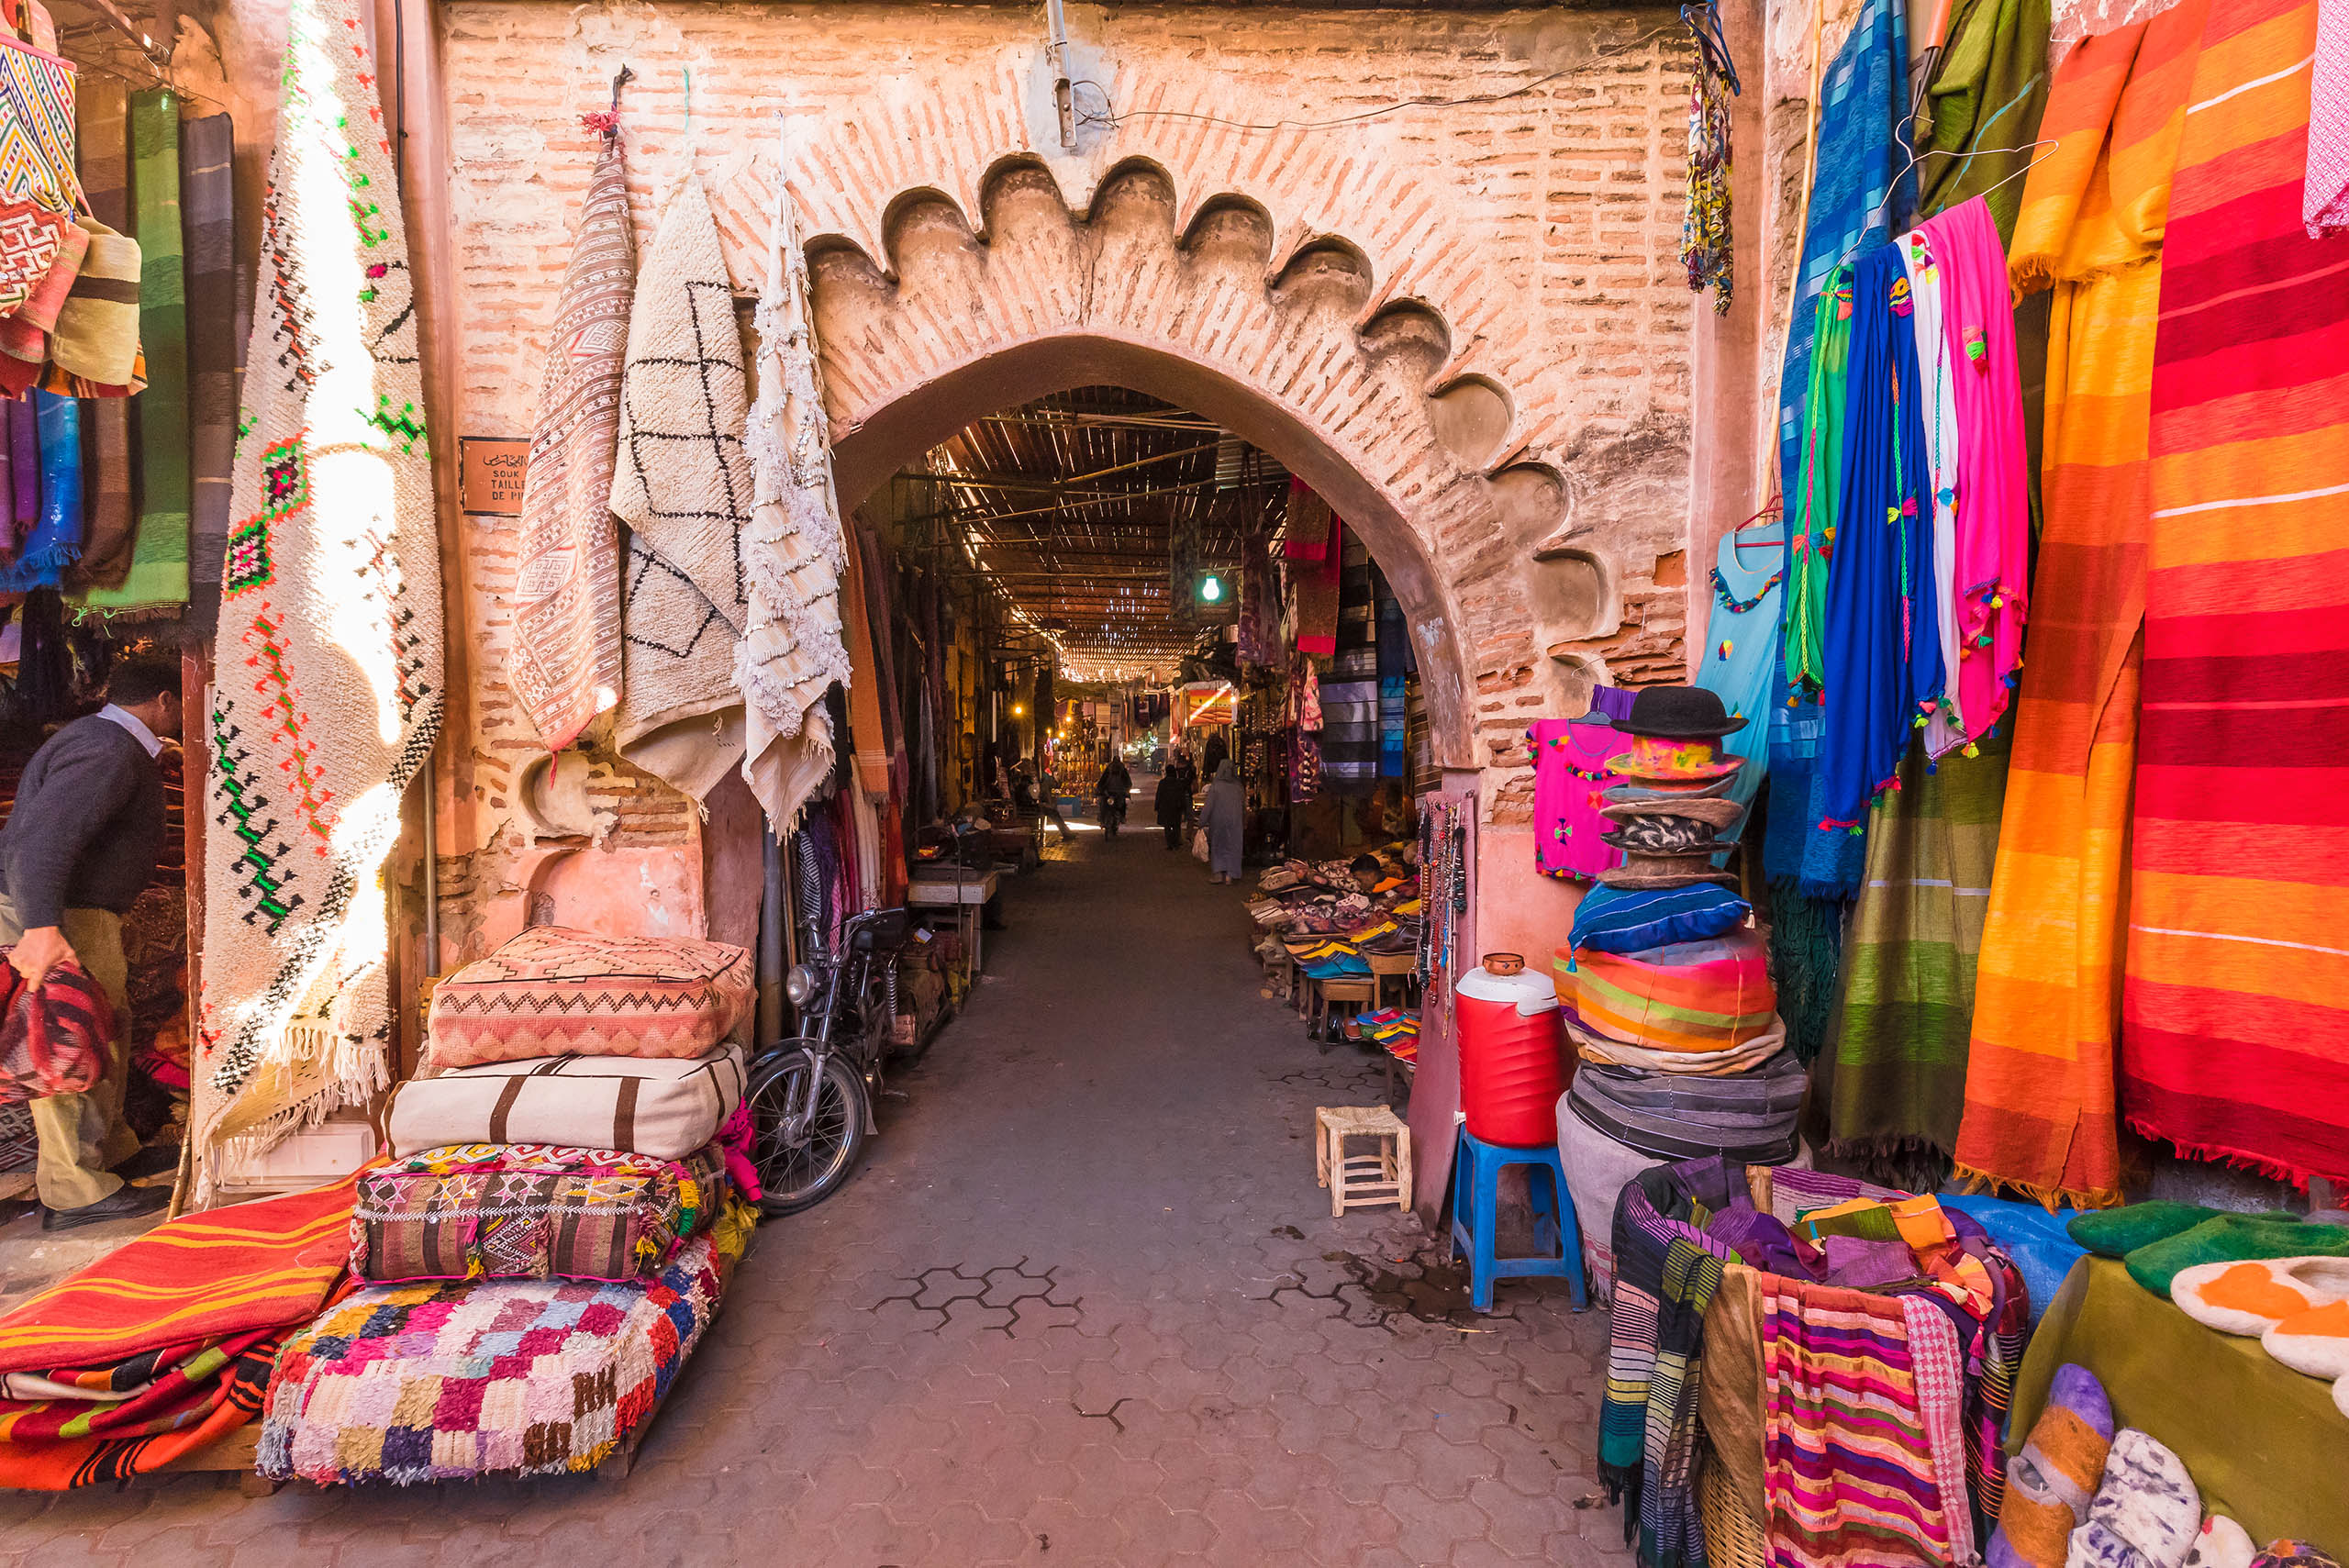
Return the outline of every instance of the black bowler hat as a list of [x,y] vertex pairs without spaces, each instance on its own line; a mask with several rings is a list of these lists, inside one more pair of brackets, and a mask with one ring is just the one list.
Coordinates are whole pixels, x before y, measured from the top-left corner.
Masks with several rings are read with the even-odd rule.
[[1629,714],[1613,721],[1613,728],[1631,735],[1670,740],[1709,740],[1743,728],[1746,719],[1729,716],[1718,694],[1707,688],[1680,685],[1642,688],[1637,692]]

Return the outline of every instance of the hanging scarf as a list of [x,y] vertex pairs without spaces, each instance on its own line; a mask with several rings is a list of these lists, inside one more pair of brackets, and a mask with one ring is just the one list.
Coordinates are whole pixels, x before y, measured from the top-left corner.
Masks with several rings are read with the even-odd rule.
[[1947,25],[1944,42],[1911,133],[1919,151],[1920,211],[1937,214],[1985,195],[2001,243],[2012,234],[2024,186],[2020,175],[2038,150],[2030,145],[2038,134],[2048,90],[2049,0],[1958,0]]
[[[80,549],[81,525],[78,486],[78,450],[71,468],[76,486],[73,507],[42,505],[41,471],[44,461],[60,466],[60,479],[66,477],[65,453],[57,439],[56,424],[73,410],[73,400],[37,392],[0,404],[8,426],[11,477],[17,517],[17,547],[14,558],[0,572],[0,593],[23,594],[40,588],[57,588]],[[44,449],[33,399],[50,399],[41,406],[50,411],[53,438]]]
[[[233,129],[229,117],[222,113],[182,125],[182,205],[186,240],[187,361],[191,461],[189,629],[207,639],[217,630],[222,571],[228,529],[238,412],[238,292],[235,274],[233,161]],[[85,408],[85,427],[95,418],[95,471],[87,488],[94,532],[101,517],[118,507],[127,515],[129,500],[125,470],[108,473],[106,449],[128,432],[109,429],[109,414],[121,408],[121,400],[98,400]]]
[[2349,229],[2349,4],[2342,0],[2319,0],[2311,81],[2311,115],[2303,177],[2303,221],[2307,234],[2312,239]]
[[1942,686],[1932,572],[1931,484],[1927,468],[1915,342],[1909,328],[1910,301],[1898,246],[1885,245],[1865,255],[1856,266],[1844,484],[1827,607],[1828,676],[1823,703],[1826,728],[1820,760],[1828,788],[1821,828],[1856,828],[1874,796],[1892,784],[1913,730],[1922,725]]
[[1834,270],[1814,306],[1816,342],[1802,412],[1802,448],[1798,487],[1787,493],[1796,497],[1795,522],[1787,539],[1784,654],[1787,684],[1800,689],[1790,696],[1815,695],[1825,684],[1824,630],[1826,594],[1841,497],[1852,305],[1850,267]]
[[2152,21],[2083,41],[2058,70],[2042,131],[2057,141],[2029,177],[2009,263],[2018,286],[2056,288],[2048,363],[2044,455],[2045,522],[2032,588],[2032,652],[2022,679],[1998,859],[1977,973],[1965,1110],[1956,1154],[1959,1172],[2016,1187],[2043,1201],[2096,1207],[2120,1201],[2113,1063],[2129,802],[2133,770],[2148,523],[2146,457],[2161,249],[2176,146],[2208,0],[2187,0]]
[[1903,128],[1908,63],[1905,5],[1899,0],[1868,0],[1847,39],[1821,78],[1816,166],[1779,387],[1779,454],[1782,496],[1801,495],[1805,449],[1803,410],[1809,384],[1817,317],[1813,305],[1836,266],[1905,222],[1915,205],[1915,185]]
[[2349,955],[2341,938],[2342,877],[2310,836],[2333,830],[2349,781],[2338,742],[2349,713],[2349,239],[2310,238],[2299,212],[2312,89],[2304,66],[2319,45],[2318,0],[2285,0],[2266,6],[2211,6],[2197,64],[2165,236],[2150,395],[2150,563],[2145,590],[2143,733],[2135,782],[2120,1099],[2131,1126],[2201,1158],[2218,1158],[2289,1181],[2349,1180]]
[[246,357],[247,433],[239,450],[213,695],[204,723],[210,820],[203,978],[191,1118],[202,1192],[217,1180],[224,1139],[248,1155],[342,1105],[363,1104],[390,1082],[393,1024],[383,864],[398,833],[404,792],[436,744],[442,717],[442,596],[413,294],[395,176],[357,0],[294,0],[264,210],[261,301]]
[[[747,709],[743,773],[776,832],[793,822],[829,766],[835,741],[819,700],[830,683],[852,678],[843,636],[841,575],[848,552],[834,482],[807,269],[795,206],[779,172],[766,277],[757,315],[760,347],[757,403],[751,412],[750,444],[755,476],[755,503],[741,550],[750,589],[745,635],[735,657],[735,680]],[[898,711],[893,681],[888,707]]]
[[186,299],[183,263],[178,95],[166,88],[133,95],[130,112],[134,226],[140,259],[139,331],[148,384],[138,403],[139,512],[129,567],[119,587],[86,589],[69,601],[106,617],[136,619],[174,614],[188,601],[191,486]]
[[1680,253],[1692,294],[1713,288],[1715,314],[1727,315],[1732,303],[1733,266],[1731,234],[1731,140],[1728,83],[1715,68],[1709,50],[1698,49],[1693,74],[1688,118],[1686,203]]
[[[83,413],[91,471],[85,492],[84,550],[68,575],[74,590],[121,588],[130,569],[136,530],[134,466],[138,460],[131,436],[131,405],[127,395],[88,398]],[[122,82],[93,72],[77,84],[75,113],[80,170],[92,215],[110,238],[130,228],[128,92]],[[207,591],[217,603],[219,576],[216,556]],[[236,354],[232,308],[227,324],[231,334],[230,362]],[[95,239],[84,268],[104,241]],[[129,321],[135,351],[136,311]]]
[[2027,612],[2031,512],[2028,458],[2012,307],[2008,291],[2005,257],[1989,210],[1978,198],[1927,221],[1919,231],[1928,237],[1943,284],[1943,325],[1957,422],[1954,634],[1959,648],[1954,675],[1965,741],[1976,741],[1995,726],[2009,706]]
[[1919,369],[1919,400],[1929,495],[1920,506],[1930,517],[1931,590],[1943,684],[1926,718],[1922,737],[1928,755],[1938,758],[1964,744],[1965,734],[1952,685],[1958,667],[1957,618],[1953,610],[1955,595],[1959,439],[1952,361],[1944,335],[1943,274],[1933,251],[1932,232],[1920,228],[1896,240],[1912,306],[1909,326]]
[[621,133],[607,111],[587,117],[602,129],[601,150],[589,179],[554,317],[552,337],[541,378],[515,544],[514,651],[507,677],[548,751],[561,751],[597,715],[618,705],[622,680],[618,547],[610,503],[618,425],[622,370],[635,271]]

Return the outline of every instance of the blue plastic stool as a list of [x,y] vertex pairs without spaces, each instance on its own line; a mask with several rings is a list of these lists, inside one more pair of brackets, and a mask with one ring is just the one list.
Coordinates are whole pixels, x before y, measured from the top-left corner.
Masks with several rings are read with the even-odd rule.
[[[1569,1282],[1573,1307],[1579,1312],[1587,1305],[1579,1231],[1556,1145],[1519,1149],[1488,1143],[1470,1136],[1464,1128],[1459,1130],[1453,1178],[1453,1251],[1471,1260],[1472,1308],[1481,1313],[1492,1309],[1496,1280],[1506,1277],[1563,1277]],[[1528,1187],[1534,1216],[1535,1245],[1545,1252],[1554,1248],[1556,1256],[1497,1258],[1492,1217],[1497,1211],[1499,1177],[1504,1167],[1528,1166]]]

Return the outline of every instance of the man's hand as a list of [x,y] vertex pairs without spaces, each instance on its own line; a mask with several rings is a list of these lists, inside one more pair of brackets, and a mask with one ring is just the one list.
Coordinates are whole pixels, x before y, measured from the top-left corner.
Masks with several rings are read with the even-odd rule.
[[10,962],[28,985],[36,988],[42,984],[50,972],[61,962],[70,960],[79,960],[59,927],[51,926],[28,929],[11,950]]

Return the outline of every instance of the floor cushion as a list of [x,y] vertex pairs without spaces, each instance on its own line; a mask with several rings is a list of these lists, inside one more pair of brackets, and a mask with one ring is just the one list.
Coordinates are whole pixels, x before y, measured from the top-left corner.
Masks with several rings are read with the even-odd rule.
[[434,987],[429,1015],[428,1061],[439,1069],[569,1054],[679,1058],[699,1057],[730,1034],[750,1003],[753,984],[751,955],[739,946],[694,940],[618,937],[548,925],[523,931],[489,956],[463,966]]

